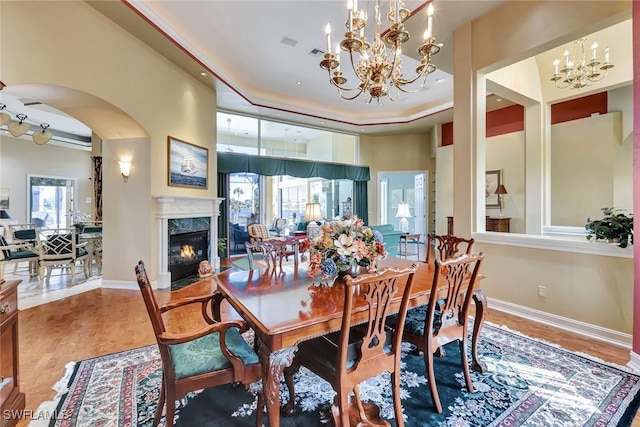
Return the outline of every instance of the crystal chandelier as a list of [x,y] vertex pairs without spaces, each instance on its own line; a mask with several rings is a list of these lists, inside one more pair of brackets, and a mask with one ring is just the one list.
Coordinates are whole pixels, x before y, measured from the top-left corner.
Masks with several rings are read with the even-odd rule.
[[615,66],[609,62],[609,48],[606,47],[604,53],[605,57],[604,62],[598,69],[600,63],[597,57],[597,52],[598,44],[594,42],[591,48],[591,57],[588,61],[584,45],[587,38],[582,38],[574,41],[574,47],[573,56],[570,58],[568,49],[564,51],[564,64],[563,68],[559,70],[560,61],[557,58],[554,62],[554,74],[552,78],[558,88],[580,89],[590,85],[594,82],[601,80],[608,74],[608,70]]
[[[416,69],[416,75],[408,79],[403,74],[401,54],[402,45],[411,38],[403,23],[411,16],[411,11],[406,9],[402,0],[389,0],[389,10],[385,17],[392,23],[387,31],[381,34],[381,17],[383,13],[380,6],[380,0],[376,0],[374,18],[375,30],[372,43],[366,38],[367,22],[368,17],[364,10],[359,10],[357,0],[348,0],[345,38],[337,45],[333,54],[331,47],[331,26],[326,24],[327,52],[319,66],[329,72],[329,82],[336,87],[339,94],[343,99],[352,100],[364,93],[365,102],[370,103],[375,97],[380,104],[380,98],[386,96],[394,102],[401,93],[415,93],[424,86],[428,75],[436,70],[436,66],[431,63],[431,58],[440,51],[441,44],[436,44],[432,32],[433,5],[430,3],[427,9],[428,22],[424,37],[424,42],[416,49],[422,59]],[[340,50],[347,52],[353,71],[358,79],[352,87],[345,86],[347,79],[340,70]],[[390,95],[390,86],[395,86],[397,90],[395,96]]]

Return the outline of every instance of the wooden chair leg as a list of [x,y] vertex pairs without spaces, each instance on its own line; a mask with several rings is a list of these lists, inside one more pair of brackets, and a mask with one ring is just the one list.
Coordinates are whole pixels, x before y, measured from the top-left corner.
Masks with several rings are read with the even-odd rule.
[[424,353],[425,366],[428,376],[428,380],[433,403],[435,408],[438,413],[442,413],[442,408],[437,389],[434,370],[433,363],[433,350],[429,346]]
[[259,390],[261,391],[258,394],[258,399],[256,413],[256,427],[263,427],[263,421],[265,406],[264,401],[263,390]]
[[165,389],[165,397],[166,401],[165,403],[166,409],[165,426],[169,427],[173,425],[175,412],[175,394],[170,386]]
[[463,370],[464,375],[468,391],[472,392],[474,391],[473,386],[470,375],[468,360],[466,349],[467,345],[466,346],[467,338],[459,341],[460,345],[460,349],[461,359]]
[[156,411],[153,423],[153,427],[155,427],[159,425],[165,401],[165,391],[164,378],[163,378],[161,386],[160,393],[157,410]]
[[401,398],[400,391],[400,371],[396,370],[391,376],[392,396],[393,398],[394,412],[396,420],[396,427],[404,427],[404,422],[403,418]]
[[72,286],[74,285],[75,275],[75,270],[76,264],[75,266],[75,262],[76,261],[72,262],[70,266],[71,278],[70,285]]

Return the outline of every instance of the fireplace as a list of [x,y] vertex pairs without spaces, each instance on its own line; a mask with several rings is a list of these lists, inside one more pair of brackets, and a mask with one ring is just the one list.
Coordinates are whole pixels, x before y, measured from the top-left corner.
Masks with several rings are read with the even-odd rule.
[[173,241],[174,236],[185,234],[189,235],[196,232],[207,232],[206,242],[201,236],[202,240],[190,243],[203,244],[206,249],[198,250],[194,249],[195,254],[189,257],[198,257],[202,255],[204,259],[208,259],[215,268],[219,268],[220,262],[217,251],[217,244],[218,232],[217,227],[219,212],[219,207],[223,199],[219,198],[172,196],[153,196],[156,201],[156,215],[158,227],[158,256],[159,274],[157,287],[162,288],[169,287],[174,276],[173,265],[180,265],[189,264],[189,268],[195,269],[193,274],[197,273],[200,260],[183,261],[170,261],[171,254],[175,252]]
[[196,274],[201,261],[209,259],[208,249],[209,247],[209,234],[208,230],[204,230],[175,234],[169,236],[168,268],[171,275],[171,281],[173,282],[179,279]]

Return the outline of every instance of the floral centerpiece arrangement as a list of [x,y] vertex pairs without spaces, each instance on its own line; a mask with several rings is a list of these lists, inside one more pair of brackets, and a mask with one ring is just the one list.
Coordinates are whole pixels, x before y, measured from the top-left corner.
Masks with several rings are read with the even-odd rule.
[[330,221],[324,223],[321,228],[321,234],[311,241],[309,252],[309,266],[308,273],[311,278],[320,275],[324,278],[349,271],[353,267],[357,266],[364,267],[369,272],[376,272],[378,261],[386,256],[382,235],[379,231],[375,231],[364,225],[363,220],[351,215],[350,219]]

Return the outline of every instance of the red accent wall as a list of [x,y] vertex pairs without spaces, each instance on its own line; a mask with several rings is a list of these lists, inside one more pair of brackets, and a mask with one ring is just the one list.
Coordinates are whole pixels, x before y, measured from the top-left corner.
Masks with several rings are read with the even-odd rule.
[[[597,94],[581,97],[576,99],[558,103],[551,106],[551,124],[555,124],[583,118],[590,117],[593,113],[606,114],[608,111],[608,93],[605,91]],[[520,105],[515,105],[488,112],[486,118],[486,137],[491,137],[524,130],[524,107]],[[453,122],[442,124],[442,146],[453,145]]]
[[558,103],[551,106],[551,125],[555,124],[583,118],[589,117],[594,113],[605,114],[608,112],[607,103],[608,105],[607,91],[596,94],[582,97],[576,99]]
[[454,145],[453,144],[453,122],[450,122],[442,124],[442,146]]
[[524,107],[520,105],[513,105],[504,108],[488,112],[486,116],[486,137],[491,137],[525,130],[524,129]]

